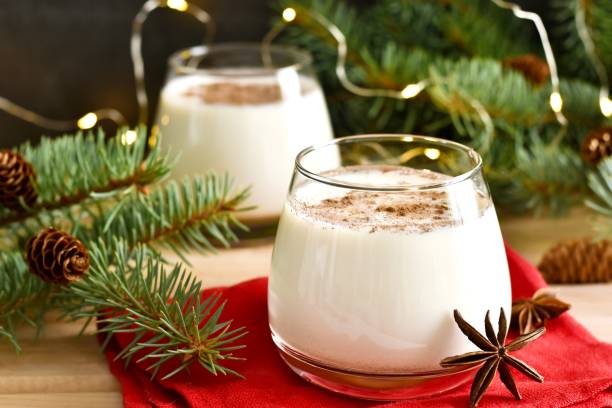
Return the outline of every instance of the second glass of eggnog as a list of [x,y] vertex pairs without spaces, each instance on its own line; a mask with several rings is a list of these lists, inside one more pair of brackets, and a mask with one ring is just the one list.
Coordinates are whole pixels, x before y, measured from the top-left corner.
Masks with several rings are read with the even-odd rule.
[[289,193],[280,221],[274,249],[269,286],[269,320],[273,338],[283,358],[294,371],[311,382],[335,391],[359,397],[379,400],[418,397],[442,392],[468,381],[478,367],[444,369],[438,364],[443,358],[475,350],[473,345],[459,330],[453,320],[453,310],[457,308],[469,322],[480,329],[487,309],[496,320],[501,307],[510,315],[511,293],[507,260],[495,210],[481,170],[482,158],[473,150],[457,143],[429,137],[393,135],[344,137],[320,146],[306,149],[298,155]]
[[176,178],[213,170],[219,174],[228,173],[240,187],[250,186],[249,204],[257,208],[240,214],[239,219],[251,227],[267,225],[277,220],[281,212],[296,154],[306,146],[331,140],[333,135],[323,93],[312,71],[310,55],[289,47],[273,46],[264,50],[260,44],[222,44],[195,47],[177,53],[170,58],[168,80],[161,93],[157,122],[164,147],[179,156],[172,175]]

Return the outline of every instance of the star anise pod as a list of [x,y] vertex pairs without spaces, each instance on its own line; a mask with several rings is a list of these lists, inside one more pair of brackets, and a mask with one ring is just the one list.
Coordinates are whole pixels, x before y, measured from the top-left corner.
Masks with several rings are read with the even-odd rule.
[[568,310],[571,306],[555,297],[555,294],[544,288],[537,291],[531,299],[520,299],[514,302],[512,306],[511,324],[518,328],[520,334],[525,334],[543,326],[547,321],[556,317]]
[[535,381],[543,382],[543,377],[534,369],[522,361],[507,353],[518,350],[540,337],[546,330],[542,327],[532,332],[518,337],[511,342],[505,345],[508,330],[508,326],[504,310],[500,310],[497,335],[492,326],[488,310],[485,319],[485,328],[486,338],[472,326],[464,320],[458,310],[454,310],[454,318],[461,331],[467,336],[469,340],[482,350],[446,358],[440,362],[442,367],[451,367],[475,365],[484,363],[476,374],[470,390],[470,407],[476,407],[494,378],[496,371],[499,371],[501,381],[516,399],[522,399],[509,368],[510,366]]

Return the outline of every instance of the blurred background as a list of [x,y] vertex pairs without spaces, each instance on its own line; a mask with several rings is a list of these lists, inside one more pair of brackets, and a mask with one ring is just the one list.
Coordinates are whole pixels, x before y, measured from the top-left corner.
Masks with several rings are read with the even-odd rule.
[[[23,0],[17,1],[1,0],[0,8],[0,95],[49,118],[72,119],[100,107],[114,107],[127,116],[131,125],[136,123],[137,107],[129,48],[131,21],[145,1],[139,0]],[[144,27],[143,55],[145,63],[147,85],[151,111],[156,107],[160,89],[164,80],[168,55],[180,49],[203,42],[204,28],[195,19],[176,12],[157,10],[151,14]],[[191,2],[210,12],[217,24],[215,41],[259,41],[268,30],[273,16],[272,2],[264,0],[195,0]],[[6,147],[53,132],[31,125],[0,111],[0,147]],[[545,9],[546,1],[523,1],[517,2],[528,8],[538,11]],[[353,0],[348,3],[359,6],[370,2]]]

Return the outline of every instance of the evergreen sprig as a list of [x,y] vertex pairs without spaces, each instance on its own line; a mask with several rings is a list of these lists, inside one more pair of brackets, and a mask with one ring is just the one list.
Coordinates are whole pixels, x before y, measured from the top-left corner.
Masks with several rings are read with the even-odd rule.
[[[315,67],[324,87],[335,130],[338,135],[372,133],[409,133],[435,135],[468,144],[479,150],[487,164],[486,169],[497,204],[528,211],[557,212],[569,208],[570,204],[583,202],[590,193],[585,183],[587,171],[577,154],[581,142],[588,131],[611,123],[601,113],[598,100],[598,83],[592,83],[593,76],[568,76],[560,79],[564,114],[570,126],[561,127],[549,105],[550,84],[533,85],[523,73],[504,66],[504,59],[528,53],[544,56],[532,23],[518,19],[510,12],[484,0],[385,0],[352,7],[344,0],[278,0],[279,8],[292,7],[297,11],[296,19],[283,31],[280,40],[308,49],[314,55]],[[340,28],[348,42],[347,75],[354,82],[365,87],[401,90],[408,84],[427,79],[429,84],[417,97],[407,100],[361,97],[348,92],[342,87],[336,75],[337,43],[310,13],[320,14]],[[607,49],[607,40],[602,40],[612,29],[607,24],[609,7],[600,0],[586,3],[594,40],[602,51]],[[489,131],[482,114],[475,106],[481,106],[490,119],[494,131]],[[557,58],[563,61],[563,50],[558,49]],[[582,47],[581,41],[574,41],[572,47]],[[566,18],[562,24],[571,24]]]
[[599,164],[596,170],[591,172],[588,177],[588,184],[593,193],[593,197],[589,198],[586,202],[587,206],[597,212],[601,217],[596,218],[595,227],[601,236],[608,237],[612,236],[612,157],[608,157]]
[[52,291],[51,287],[30,273],[21,253],[16,251],[0,253],[0,339],[6,338],[19,352],[20,348],[16,334],[16,328],[23,323],[40,328],[42,315],[48,310]]
[[[238,374],[223,365],[223,360],[238,359],[231,352],[242,347],[228,344],[245,334],[244,328],[230,329],[231,322],[219,320],[224,305],[216,295],[200,299],[201,284],[179,264],[166,271],[160,249],[167,248],[184,257],[188,249],[205,253],[214,251],[216,245],[230,245],[238,240],[232,229],[245,227],[237,221],[235,214],[242,210],[248,190],[234,191],[229,176],[219,177],[213,173],[157,186],[150,185],[163,179],[170,169],[169,161],[156,144],[147,154],[145,129],[140,129],[136,143],[126,146],[123,130],[108,140],[102,133],[69,135],[56,139],[45,139],[37,146],[24,145],[19,149],[37,171],[39,204],[23,212],[0,209],[0,241],[7,251],[0,256],[0,336],[8,339],[19,350],[15,327],[24,322],[41,327],[43,314],[52,308],[70,319],[100,319],[100,330],[110,338],[113,333],[130,332],[135,338],[118,356],[129,362],[138,354],[139,361],[150,360],[149,368],[154,376],[175,356],[178,362],[165,377],[171,376],[197,362],[213,373]],[[51,286],[29,272],[23,253],[23,239],[37,233],[39,228],[49,226],[70,230],[89,248],[92,268],[85,279],[63,287]]]
[[579,10],[583,13],[587,31],[595,46],[595,52],[607,70],[608,76],[612,78],[612,3],[606,0],[581,1],[571,0],[552,0],[550,4],[550,22],[552,26],[551,32],[555,54],[558,56],[560,72],[565,75],[581,78],[597,83],[598,79],[593,65],[588,56],[578,32],[576,21],[576,15]]
[[200,293],[202,289],[201,283],[178,263],[167,272],[162,260],[140,245],[132,249],[124,240],[115,240],[108,245],[103,241],[90,245],[91,268],[86,278],[67,287],[61,297],[65,314],[71,319],[97,319],[101,332],[106,334],[105,347],[115,333],[129,333],[132,339],[115,358],[126,360],[126,364],[135,359],[138,363],[145,362],[153,378],[171,359],[177,362],[161,379],[166,379],[197,363],[213,374],[240,374],[224,366],[224,361],[240,359],[232,353],[245,346],[232,344],[247,333],[244,327],[231,328],[232,321],[221,322],[220,317],[225,305],[218,294],[212,294],[203,299]]
[[142,243],[155,248],[165,248],[170,249],[186,261],[185,255],[190,249],[203,253],[215,251],[215,243],[227,246],[238,241],[231,228],[246,229],[236,218],[236,214],[244,209],[242,204],[248,195],[248,189],[233,192],[231,179],[227,176],[220,177],[211,172],[204,176],[197,176],[185,179],[181,182],[171,181],[147,194],[134,193],[117,204],[114,209],[107,212],[97,219],[93,226],[91,236],[111,238],[121,236],[131,245]]
[[542,142],[539,138],[534,136],[531,140],[529,147],[517,146],[515,154],[516,160],[513,168],[490,170],[489,175],[493,187],[500,190],[493,191],[501,201],[510,205],[513,210],[521,212],[526,210],[539,211],[549,209],[554,213],[560,213],[577,204],[584,198],[588,191],[586,180],[586,171],[579,156],[572,150],[564,146],[560,147]]
[[146,129],[140,128],[137,132],[136,142],[126,146],[125,129],[120,129],[115,137],[107,139],[101,130],[95,134],[91,132],[52,138],[43,137],[37,146],[26,143],[18,149],[25,159],[33,165],[37,178],[38,203],[25,211],[15,212],[5,208],[0,208],[0,234],[23,238],[33,235],[38,229],[51,225],[61,226],[66,230],[74,227],[85,228],[89,226],[87,222],[104,211],[101,205],[103,201],[123,193],[140,188],[160,180],[169,173],[170,167],[169,159],[161,154],[159,145],[153,146],[150,152],[146,152],[147,144]]

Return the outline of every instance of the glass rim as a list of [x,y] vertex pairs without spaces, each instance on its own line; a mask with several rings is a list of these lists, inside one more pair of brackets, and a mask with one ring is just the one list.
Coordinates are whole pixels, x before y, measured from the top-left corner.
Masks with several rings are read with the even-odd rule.
[[[322,144],[310,146],[304,149],[296,156],[295,163],[296,170],[305,177],[331,186],[356,190],[386,192],[417,191],[424,191],[448,187],[455,184],[462,182],[471,178],[481,170],[483,165],[482,157],[473,149],[460,143],[435,137],[409,134],[366,134],[341,137]],[[303,165],[302,161],[308,154],[330,146],[371,141],[369,142],[382,141],[401,141],[410,142],[421,141],[440,146],[447,147],[464,152],[474,163],[470,169],[443,182],[437,182],[414,184],[409,184],[386,186],[374,186],[347,182],[323,175],[309,170]]]
[[215,44],[194,46],[182,49],[171,54],[168,60],[169,67],[177,73],[200,73],[215,76],[227,77],[246,76],[252,77],[265,76],[282,71],[287,70],[299,71],[312,64],[312,57],[310,53],[293,46],[287,45],[279,45],[273,44],[268,46],[269,52],[276,52],[288,56],[293,62],[285,65],[265,67],[265,71],[247,73],[241,72],[224,72],[227,68],[203,68],[191,65],[186,65],[186,61],[189,61],[195,57],[198,58],[197,64],[206,56],[219,51],[236,51],[241,53],[257,51],[263,54],[264,48],[261,43],[251,42],[230,42]]

